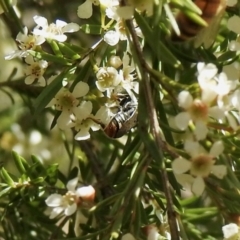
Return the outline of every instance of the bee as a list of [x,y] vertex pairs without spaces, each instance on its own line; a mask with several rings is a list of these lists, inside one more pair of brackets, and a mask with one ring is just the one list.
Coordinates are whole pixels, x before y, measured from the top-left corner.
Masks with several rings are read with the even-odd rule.
[[195,5],[201,9],[202,13],[201,17],[207,24],[208,22],[208,27],[203,27],[196,23],[182,12],[178,13],[176,17],[176,21],[178,25],[180,32],[180,36],[173,32],[171,38],[174,41],[184,41],[196,37],[194,42],[194,46],[197,47],[204,43],[205,48],[209,48],[214,41],[222,16],[226,7],[226,0],[194,0]]
[[119,138],[121,137],[134,127],[136,126],[138,113],[137,112],[137,104],[135,100],[134,100],[129,96],[125,97],[120,103],[120,107],[118,112],[116,114],[110,121],[104,129],[104,132],[108,137],[113,138]]
[[100,125],[107,136],[111,138],[119,138],[121,137],[134,127],[135,127],[137,123],[137,119],[138,115],[137,108],[138,105],[134,95],[133,94],[131,98],[128,94],[118,94],[119,102],[118,108],[116,113],[115,114],[107,124],[105,124],[99,120],[91,117],[88,118]]

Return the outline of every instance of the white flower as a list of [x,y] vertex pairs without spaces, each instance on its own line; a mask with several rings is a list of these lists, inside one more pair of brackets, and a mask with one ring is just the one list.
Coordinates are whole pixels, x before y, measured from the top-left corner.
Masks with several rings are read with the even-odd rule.
[[48,22],[46,18],[39,16],[34,16],[33,18],[37,25],[33,30],[33,34],[41,36],[47,39],[52,39],[62,42],[66,41],[67,37],[64,33],[69,32],[75,32],[79,30],[79,25],[78,25],[75,23],[71,23],[67,24],[66,22],[59,20],[56,21],[56,24],[52,23],[53,24],[48,25]]
[[93,115],[91,114],[92,110],[92,103],[89,101],[85,101],[75,110],[75,114],[76,118],[73,122],[74,123],[69,124],[69,127],[74,127],[77,132],[78,132],[75,136],[75,140],[85,140],[90,138],[90,134],[89,132],[90,128],[94,131],[96,131],[100,129],[100,128],[99,124],[95,123],[91,118],[93,118]]
[[28,31],[27,27],[24,27],[23,32],[19,32],[16,38],[16,40],[19,44],[19,46],[20,50],[16,50],[6,56],[5,55],[5,60],[9,60],[14,58],[17,57],[26,57],[28,54],[27,50],[34,50],[36,47],[37,46],[41,45],[45,40],[42,36],[28,35]]
[[103,67],[101,68],[100,68],[96,75],[97,79],[96,84],[98,89],[103,92],[109,89],[112,89],[118,85],[119,85],[122,79],[118,72],[115,68],[111,67]]
[[48,107],[49,107],[53,105],[55,106],[56,110],[62,111],[57,121],[57,124],[59,128],[64,129],[69,127],[68,125],[73,122],[72,121],[71,117],[75,115],[79,112],[78,107],[81,101],[79,99],[87,94],[89,90],[89,87],[87,83],[83,82],[78,82],[80,83],[77,83],[72,93],[67,88],[63,88],[57,93],[55,97],[47,106]]
[[83,205],[83,202],[91,202],[94,200],[95,196],[95,191],[93,187],[92,186],[80,187],[76,189],[78,182],[78,178],[74,178],[67,183],[67,187],[68,191],[65,195],[57,194],[51,194],[45,201],[47,205],[48,206],[53,208],[51,213],[50,215],[50,219],[52,219],[59,215],[60,213],[64,212],[64,215],[69,216],[75,213],[79,204]]
[[51,213],[50,215],[50,219],[52,219],[59,215],[60,213],[64,212],[65,215],[68,216],[72,215],[77,209],[77,202],[75,190],[76,187],[79,180],[76,178],[71,180],[67,183],[67,187],[68,191],[65,195],[55,194],[51,194],[45,201],[48,206],[53,208]]
[[46,84],[45,78],[43,76],[44,73],[48,65],[48,64],[46,61],[42,60],[38,61],[34,61],[33,57],[30,55],[28,55],[25,59],[26,63],[29,64],[26,68],[25,71],[25,75],[27,75],[27,77],[25,79],[25,83],[27,84],[31,84],[35,82],[35,81],[41,86],[45,86]]
[[182,112],[178,114],[175,118],[175,122],[177,127],[182,130],[186,130],[188,126],[188,125],[191,121],[195,123],[195,128],[194,133],[197,139],[198,140],[206,139],[205,138],[208,132],[207,124],[208,118],[209,116],[213,117],[217,119],[223,119],[224,117],[224,111],[222,110],[217,106],[209,107],[210,103],[206,102],[201,99],[193,99],[192,95],[187,91],[183,91],[179,93],[178,100],[179,106],[186,110],[185,112]]
[[93,3],[95,5],[99,5],[99,1],[97,0],[87,0],[82,4],[78,7],[78,9],[77,14],[79,18],[86,19],[90,18],[92,15],[93,10],[92,7]]
[[238,34],[240,34],[240,30],[239,26],[240,22],[240,17],[236,15],[233,16],[228,19],[227,25],[228,29]]
[[[191,183],[192,187],[192,192],[197,195],[200,196],[204,190],[205,186],[204,182],[204,178],[208,177],[212,172],[217,178],[222,179],[226,175],[227,171],[226,166],[222,165],[214,165],[215,161],[215,158],[219,156],[224,150],[223,143],[220,141],[215,142],[212,146],[209,153],[206,153],[199,143],[187,140],[184,147],[186,151],[190,154],[191,158],[190,161],[182,157],[175,159],[172,163],[172,168],[180,184],[184,185],[184,183]],[[183,174],[189,171],[191,174]]]
[[214,64],[197,63],[199,64],[197,65],[199,74],[198,75],[198,81],[200,86],[202,90],[202,99],[206,102],[210,102],[216,98],[217,98],[218,103],[222,104],[221,103],[222,98],[228,94],[233,90],[235,89],[238,83],[238,80],[234,79],[228,80],[228,79],[227,75],[223,72],[218,75],[217,74],[218,70]]
[[224,240],[238,240],[240,237],[240,233],[239,228],[236,224],[232,223],[228,224],[222,227],[223,234],[224,236]]
[[119,71],[119,73],[122,77],[122,82],[121,80],[120,87],[121,85],[123,89],[125,89],[130,96],[132,95],[131,92],[132,90],[138,93],[139,87],[139,83],[136,81],[134,81],[136,77],[135,76],[134,72],[135,68],[132,62],[132,65],[129,65],[130,61],[130,59],[127,53],[125,51],[123,58],[122,63],[123,61],[123,66],[122,70]]

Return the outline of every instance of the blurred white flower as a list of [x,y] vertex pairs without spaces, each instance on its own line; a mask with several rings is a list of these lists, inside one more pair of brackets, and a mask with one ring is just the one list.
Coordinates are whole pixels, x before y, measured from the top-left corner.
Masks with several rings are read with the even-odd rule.
[[[176,158],[172,163],[172,168],[178,180],[181,185],[184,185],[189,182],[192,186],[192,192],[198,196],[200,196],[203,192],[205,187],[204,178],[208,177],[211,173],[217,177],[217,178],[222,179],[226,175],[227,171],[226,166],[222,165],[215,165],[215,158],[219,156],[223,152],[224,148],[223,143],[220,141],[215,142],[208,153],[204,150],[198,142],[187,140],[184,147],[186,151],[190,154],[191,158],[190,161],[182,157]],[[190,174],[186,174],[189,170]]]
[[33,34],[39,36],[41,36],[47,39],[52,39],[62,42],[66,41],[67,37],[64,33],[68,32],[70,33],[78,31],[80,29],[78,24],[74,23],[71,23],[67,24],[66,22],[59,20],[56,21],[56,25],[55,23],[51,23],[49,26],[47,19],[43,17],[39,16],[34,16],[33,18],[35,22],[37,25],[33,30]]
[[53,208],[50,214],[50,219],[52,219],[59,215],[60,213],[64,212],[64,215],[69,216],[75,213],[77,209],[78,205],[83,205],[84,201],[87,202],[91,202],[94,200],[95,196],[95,191],[93,187],[92,186],[88,186],[80,187],[76,189],[78,182],[78,178],[74,178],[68,182],[66,188],[67,186],[68,191],[65,195],[57,194],[51,194],[45,201],[48,207],[49,207]]
[[223,234],[224,236],[224,240],[238,240],[240,237],[240,230],[238,226],[234,223],[229,223],[231,224],[228,224],[222,227]]
[[25,58],[25,62],[29,65],[25,68],[25,75],[27,76],[25,79],[25,83],[27,84],[31,84],[35,82],[40,86],[44,86],[46,85],[46,81],[43,75],[45,71],[48,66],[48,62],[44,60],[34,61],[34,58],[30,55],[29,55]]
[[28,54],[27,50],[34,50],[36,47],[37,46],[41,45],[45,40],[42,36],[28,35],[28,31],[27,27],[24,27],[23,32],[19,32],[16,38],[16,41],[20,44],[18,45],[20,49],[21,50],[16,50],[13,52],[5,56],[5,60],[9,60],[14,58],[17,57],[26,57]]
[[240,34],[240,27],[239,29],[240,21],[240,17],[236,15],[233,16],[228,19],[227,25],[228,29],[238,34]]
[[222,71],[226,74],[228,79],[231,81],[238,81],[238,80],[240,77],[240,64],[238,62],[234,62],[228,65],[223,66],[223,67]]
[[232,40],[230,41],[228,45],[229,49],[229,50],[234,51],[240,51],[240,42],[238,41],[240,41],[238,37],[236,41]]
[[92,5],[99,5],[99,0],[86,0],[85,2],[78,7],[77,13],[78,17],[83,19],[87,19],[91,17],[93,12]]
[[125,52],[122,60],[123,66],[122,70],[119,71],[120,76],[121,74],[122,80],[120,84],[118,85],[123,87],[122,88],[126,90],[126,91],[131,97],[131,92],[132,90],[137,93],[138,93],[139,89],[139,84],[137,81],[133,81],[136,79],[136,74],[132,72],[136,71],[135,70],[135,68],[133,65],[133,61],[131,65],[130,64],[130,60],[129,55]]
[[62,88],[50,102],[47,106],[48,107],[55,106],[56,110],[61,111],[62,111],[57,121],[57,123],[58,127],[62,129],[69,128],[69,126],[68,126],[72,121],[72,117],[78,113],[78,107],[81,102],[79,99],[87,94],[89,90],[89,87],[87,83],[83,82],[78,82],[80,83],[77,83],[72,93],[66,88]]
[[232,6],[236,5],[238,0],[227,0],[227,6],[233,7]]

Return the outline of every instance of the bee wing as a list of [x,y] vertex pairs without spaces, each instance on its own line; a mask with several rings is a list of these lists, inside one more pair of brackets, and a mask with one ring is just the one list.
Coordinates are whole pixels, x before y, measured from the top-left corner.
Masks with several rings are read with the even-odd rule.
[[196,48],[202,45],[203,44],[205,48],[209,48],[213,43],[218,33],[220,23],[225,11],[225,1],[223,0],[222,1],[219,12],[216,14],[209,24],[209,26],[203,29],[199,32],[194,40],[194,47]]

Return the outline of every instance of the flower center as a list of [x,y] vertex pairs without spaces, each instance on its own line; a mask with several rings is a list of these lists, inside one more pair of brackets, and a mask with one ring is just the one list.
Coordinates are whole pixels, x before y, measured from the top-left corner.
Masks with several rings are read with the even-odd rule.
[[32,75],[36,76],[37,78],[43,74],[43,69],[37,64],[35,65],[33,65],[32,68]]
[[65,110],[70,111],[73,107],[77,107],[77,106],[79,103],[79,101],[72,95],[73,94],[67,91],[64,92],[60,94],[60,95],[56,97],[57,104],[55,105],[56,109],[62,111],[63,109],[67,109]]
[[113,81],[115,77],[116,76],[112,73],[108,72],[104,72],[99,78],[99,82],[100,81],[102,86],[106,88],[113,85]]
[[69,205],[71,205],[77,202],[76,194],[74,194],[74,193],[70,191],[66,193],[63,197],[64,198],[64,202],[65,202]]
[[61,35],[62,33],[62,28],[61,27],[57,27],[56,24],[52,23],[48,26],[47,31],[47,32],[52,33],[54,35]]
[[208,106],[200,100],[196,99],[193,103],[189,110],[189,111],[191,115],[193,120],[202,119],[202,120],[206,120],[208,115]]
[[191,159],[192,162],[190,171],[193,176],[207,177],[210,174],[212,165],[214,164],[214,162],[213,158],[209,155],[198,155],[198,156]]

